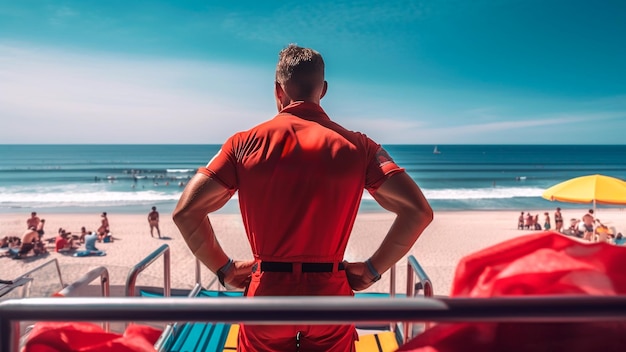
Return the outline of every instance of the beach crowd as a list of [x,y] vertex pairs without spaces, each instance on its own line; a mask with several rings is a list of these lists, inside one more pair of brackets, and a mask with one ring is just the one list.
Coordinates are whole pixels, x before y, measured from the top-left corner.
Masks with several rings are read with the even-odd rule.
[[549,212],[544,212],[543,217],[543,224],[539,222],[539,214],[534,215],[529,212],[521,212],[518,218],[518,222],[517,226],[518,230],[553,230],[562,234],[582,239],[591,242],[606,242],[621,245],[626,242],[621,232],[617,232],[614,227],[610,227],[602,223],[594,214],[594,209],[590,209],[579,218],[575,217],[570,219],[568,228],[564,226],[564,218],[561,212],[561,208],[557,207],[554,213],[554,229],[552,226],[551,218]]

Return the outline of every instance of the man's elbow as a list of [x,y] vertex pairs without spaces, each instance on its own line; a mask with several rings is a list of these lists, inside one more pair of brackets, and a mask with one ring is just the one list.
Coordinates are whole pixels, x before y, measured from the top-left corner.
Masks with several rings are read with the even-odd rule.
[[415,229],[417,238],[434,219],[434,213],[430,205],[426,202],[418,202],[409,207],[405,211],[405,215],[409,218],[413,220],[413,225]]
[[434,219],[434,212],[428,203],[427,205],[426,203],[426,207],[421,207],[419,211],[420,217],[421,217],[424,224],[424,227],[428,226]]
[[188,221],[190,215],[188,210],[187,212],[184,207],[177,206],[172,213],[172,218],[175,224],[180,228],[182,224]]

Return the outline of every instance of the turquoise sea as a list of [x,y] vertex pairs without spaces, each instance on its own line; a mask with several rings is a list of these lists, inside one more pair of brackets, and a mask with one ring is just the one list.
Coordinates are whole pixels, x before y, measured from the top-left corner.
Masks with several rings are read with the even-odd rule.
[[[54,212],[89,213],[106,211],[110,213],[146,213],[154,204],[163,212],[170,212],[174,207],[185,184],[198,167],[205,165],[219,149],[220,145],[0,145],[0,212]],[[420,186],[435,210],[519,210],[550,209],[560,205],[540,198],[544,189],[570,178],[597,173],[626,179],[626,145],[439,145],[435,154],[433,145],[384,145],[386,149],[399,165],[405,168]],[[366,192],[359,211],[364,212],[381,211],[379,207]],[[235,213],[239,211],[236,197],[220,212]],[[566,207],[589,207],[585,205],[559,204]]]

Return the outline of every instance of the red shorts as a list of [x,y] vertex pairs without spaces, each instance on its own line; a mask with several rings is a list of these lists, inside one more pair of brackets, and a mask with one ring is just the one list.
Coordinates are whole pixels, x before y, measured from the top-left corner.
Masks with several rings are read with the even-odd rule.
[[[297,351],[297,344],[301,345],[298,351],[325,351],[350,352],[355,350],[354,343],[358,338],[354,325],[241,325],[239,335],[238,352]],[[253,273],[251,282],[246,295],[251,296],[354,296],[353,292],[349,285],[344,271],[323,273],[279,273],[275,272]]]

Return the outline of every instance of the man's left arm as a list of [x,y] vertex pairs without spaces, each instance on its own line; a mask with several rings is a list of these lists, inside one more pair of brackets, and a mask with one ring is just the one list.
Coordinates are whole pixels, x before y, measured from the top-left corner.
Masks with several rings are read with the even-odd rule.
[[[219,244],[209,219],[208,214],[221,208],[231,197],[229,190],[214,179],[198,172],[190,181],[186,187],[173,213],[173,219],[192,253],[207,267],[216,274],[219,269],[226,266],[230,260]],[[235,287],[243,287],[248,276],[253,262],[235,262],[231,267],[235,269],[227,272],[223,282]]]
[[346,271],[350,285],[355,290],[362,290],[372,285],[378,279],[373,273],[383,274],[409,251],[417,239],[433,219],[433,212],[425,197],[418,186],[406,172],[401,172],[393,175],[388,179],[372,194],[375,200],[385,209],[396,214],[396,218],[380,246],[367,262],[346,263]]

